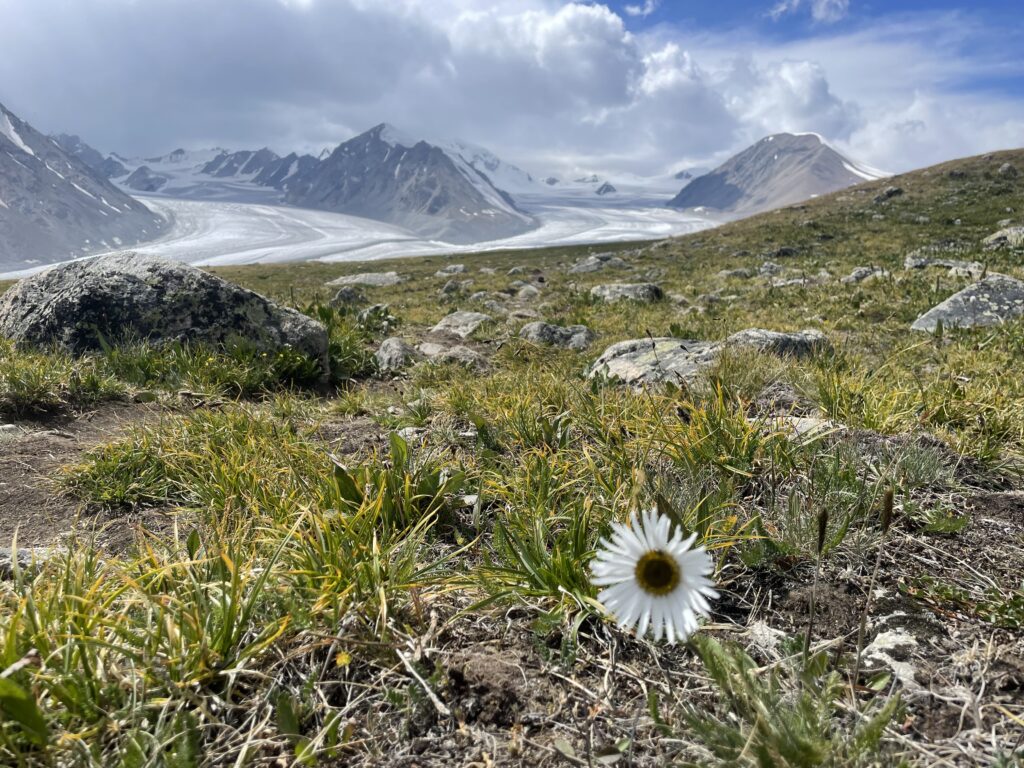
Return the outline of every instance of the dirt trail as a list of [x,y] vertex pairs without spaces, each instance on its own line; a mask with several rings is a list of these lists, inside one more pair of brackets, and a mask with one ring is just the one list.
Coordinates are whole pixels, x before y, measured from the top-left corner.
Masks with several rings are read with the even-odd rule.
[[[16,532],[18,547],[44,546],[59,542],[79,521],[80,503],[59,491],[55,481],[61,467],[75,463],[89,449],[116,439],[131,425],[158,418],[160,409],[152,405],[116,403],[102,406],[67,421],[43,424],[29,421],[13,422],[15,429],[0,434],[0,547],[9,546]],[[90,529],[109,521],[95,516],[82,517]]]

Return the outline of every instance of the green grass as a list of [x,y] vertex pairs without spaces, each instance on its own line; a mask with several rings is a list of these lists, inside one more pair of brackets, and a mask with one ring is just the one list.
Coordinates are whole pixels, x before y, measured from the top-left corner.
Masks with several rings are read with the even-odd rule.
[[[1024,152],[969,160],[889,180],[906,191],[882,206],[871,201],[882,184],[870,184],[774,213],[662,243],[461,255],[477,290],[502,290],[515,264],[542,270],[546,279],[536,306],[548,322],[587,324],[600,339],[584,354],[535,347],[515,338],[520,324],[495,321],[471,341],[490,355],[486,372],[423,363],[396,380],[378,377],[371,354],[385,334],[419,338],[448,311],[480,307],[438,297],[440,258],[339,265],[267,265],[212,270],[228,279],[304,309],[330,327],[332,382],[326,389],[303,358],[173,346],[128,345],[80,359],[0,344],[0,415],[33,423],[113,399],[150,397],[173,404],[181,390],[203,395],[200,408],[168,407],[60,472],[59,491],[124,525],[156,507],[173,521],[162,533],[143,532],[129,551],[111,554],[82,534],[51,560],[0,585],[0,756],[10,765],[381,765],[420,744],[424,766],[475,760],[617,764],[844,765],[933,764],[938,737],[914,731],[925,716],[883,675],[850,681],[859,651],[848,629],[814,625],[815,653],[800,655],[804,618],[773,605],[819,577],[838,592],[863,590],[877,555],[886,563],[884,587],[945,622],[954,611],[975,623],[956,631],[985,645],[992,629],[1020,629],[1021,586],[996,575],[925,572],[902,548],[949,548],[970,528],[962,500],[988,487],[1019,486],[1024,446],[1024,382],[1014,372],[1024,351],[1024,323],[933,337],[908,331],[914,318],[967,281],[901,269],[906,251],[951,237],[966,257],[1021,278],[1023,253],[981,251],[978,244],[1012,208],[1024,211],[1024,181],[1005,182],[991,171],[1007,158],[1024,167]],[[589,562],[613,523],[654,504],[713,551],[724,596],[713,627],[685,649],[657,648],[624,635],[605,620],[589,580]],[[649,334],[717,340],[747,327],[824,330],[836,349],[799,362],[746,353],[727,354],[690,387],[637,392],[589,381],[585,370],[607,343]],[[453,655],[482,648],[502,654],[538,695],[553,684],[558,694],[522,709],[533,721],[490,722],[463,715],[494,692],[485,686],[460,699],[445,665]],[[893,272],[888,280],[788,288],[716,276],[720,269],[761,264],[760,255],[784,245],[800,249],[784,266],[811,274],[875,263]],[[354,317],[325,308],[328,281],[342,274],[390,269],[411,277],[400,289],[366,289],[370,300],[390,303],[389,327],[361,327]],[[692,313],[674,303],[601,305],[588,298],[591,284],[650,279],[694,303],[713,290],[730,297]],[[958,744],[986,758],[1010,760],[1019,709],[985,704],[983,739]],[[636,266],[629,274],[567,275],[564,267],[594,250],[620,252]],[[779,393],[796,413],[815,413],[842,426],[809,436],[792,432],[769,402]],[[781,627],[777,650],[734,643],[758,622]],[[883,538],[878,512],[892,493],[898,521]],[[447,739],[458,745],[446,759],[429,752]]]

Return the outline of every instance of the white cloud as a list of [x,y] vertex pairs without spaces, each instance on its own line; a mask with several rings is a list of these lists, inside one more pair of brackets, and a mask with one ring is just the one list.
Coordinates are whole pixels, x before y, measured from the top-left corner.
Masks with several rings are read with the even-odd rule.
[[849,11],[849,0],[812,0],[808,3],[803,0],[780,0],[769,13],[772,18],[777,19],[784,15],[795,12],[805,5],[809,5],[812,18],[816,21],[826,23],[833,23],[845,17]]
[[655,12],[661,4],[661,0],[646,0],[642,5],[626,5],[624,8],[625,13],[630,16],[645,18]]
[[[178,146],[271,147],[279,151],[322,149],[384,120],[426,137],[460,137],[483,145],[538,174],[613,170],[649,173],[723,157],[770,132],[815,130],[870,164],[896,170],[1011,144],[1024,119],[1021,100],[970,88],[978,78],[1021,76],[1024,65],[1007,53],[1015,42],[1003,30],[1001,39],[967,16],[910,15],[829,35],[822,32],[786,43],[768,42],[742,27],[713,36],[663,25],[642,32],[630,31],[630,21],[604,5],[537,0],[251,0],[87,0],[0,0],[1,101],[43,130],[76,132],[101,149],[151,156]],[[820,3],[788,0],[815,13]]]

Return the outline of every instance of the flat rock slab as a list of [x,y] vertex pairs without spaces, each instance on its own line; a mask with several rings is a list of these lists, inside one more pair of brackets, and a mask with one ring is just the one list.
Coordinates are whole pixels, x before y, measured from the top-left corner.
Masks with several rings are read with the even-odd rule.
[[940,322],[946,328],[966,328],[998,325],[1024,315],[1024,282],[999,274],[992,274],[958,292],[919,317],[911,326],[912,330],[934,332]]
[[629,300],[647,303],[651,303],[662,299],[664,295],[660,287],[651,283],[638,283],[636,284],[609,284],[594,286],[590,292],[592,297],[608,302],[616,302],[622,300]]
[[593,364],[589,373],[590,377],[603,376],[628,385],[659,384],[665,382],[687,381],[695,376],[715,360],[721,348],[721,343],[671,338],[646,338],[620,342],[609,346]]
[[461,264],[450,264],[438,270],[435,274],[435,276],[440,277],[451,276],[465,273],[468,271],[465,265],[460,263]]
[[446,333],[453,334],[462,338],[467,338],[484,323],[492,320],[491,316],[483,313],[468,311],[457,311],[445,317],[430,330],[434,333]]
[[985,272],[985,265],[979,262],[935,257],[924,257],[911,254],[905,257],[904,266],[906,270],[931,268],[936,267],[943,268],[980,277]]
[[396,285],[402,282],[406,279],[393,271],[380,273],[361,273],[343,276],[329,282],[325,285],[331,286],[356,285],[375,287],[391,286]]
[[268,353],[289,347],[319,361],[325,375],[328,370],[328,334],[323,325],[295,310],[278,306],[266,298],[182,262],[131,252],[126,252],[62,264],[20,281],[0,298],[0,335],[21,344],[59,347],[75,355],[102,349],[104,345],[133,340],[196,342],[220,346],[241,342]]
[[732,335],[723,342],[678,339],[674,338],[649,338],[623,341],[609,346],[593,364],[588,374],[591,378],[601,376],[634,386],[672,382],[684,383],[694,378],[715,362],[725,349],[753,349],[764,353],[787,357],[803,357],[831,347],[826,337],[818,331],[803,331],[795,333],[784,333],[760,329],[748,329]]
[[881,268],[862,266],[854,269],[848,276],[841,278],[841,283],[846,284],[853,284],[888,277],[890,273]]
[[985,248],[991,250],[1003,248],[1020,248],[1024,247],[1024,226],[1016,226],[1002,229],[987,237],[982,242]]
[[543,322],[533,322],[524,326],[520,331],[520,337],[537,344],[546,344],[576,350],[584,350],[597,336],[585,325],[560,326]]
[[734,334],[727,338],[725,345],[729,347],[752,349],[782,357],[803,358],[824,351],[833,349],[825,334],[815,330],[807,330],[796,332],[780,332],[755,328],[751,328]]
[[596,254],[588,257],[577,262],[568,269],[568,274],[580,274],[591,273],[607,269],[628,269],[629,265],[624,260],[611,254]]

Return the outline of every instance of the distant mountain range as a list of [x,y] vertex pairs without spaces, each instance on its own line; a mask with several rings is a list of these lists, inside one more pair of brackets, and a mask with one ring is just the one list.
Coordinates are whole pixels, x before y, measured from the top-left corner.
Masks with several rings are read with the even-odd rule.
[[129,245],[155,237],[166,229],[168,222],[119,189],[93,168],[81,156],[88,148],[74,137],[64,137],[67,146],[76,145],[77,151],[68,152],[61,143],[40,133],[0,104],[0,270],[63,261],[90,253]]
[[761,140],[710,172],[690,167],[650,178],[623,174],[609,178],[592,173],[566,182],[552,176],[539,180],[481,147],[458,141],[429,141],[405,134],[389,124],[381,124],[318,155],[292,153],[282,157],[268,148],[240,151],[179,149],[162,156],[132,159],[116,154],[103,155],[75,135],[61,134],[46,138],[0,106],[0,262],[46,263],[151,239],[165,230],[168,222],[128,195],[132,192],[197,200],[275,204],[341,213],[396,225],[424,239],[463,244],[508,238],[537,228],[537,216],[555,206],[638,208],[656,206],[675,192],[667,206],[744,216],[825,194],[884,174],[845,158],[815,134],[777,134]]
[[866,181],[883,178],[886,174],[851,161],[826,144],[816,133],[794,134],[782,133],[766,137],[731,158],[714,170],[689,182],[667,205],[674,208],[687,209],[705,208],[740,215],[747,215],[796,203]]

